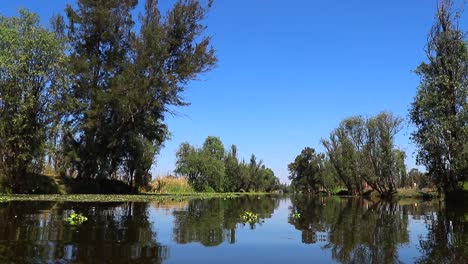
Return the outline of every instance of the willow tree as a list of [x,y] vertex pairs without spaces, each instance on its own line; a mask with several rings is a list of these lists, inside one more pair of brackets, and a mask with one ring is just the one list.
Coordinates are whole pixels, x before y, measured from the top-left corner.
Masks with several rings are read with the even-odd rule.
[[402,119],[389,112],[382,112],[375,116],[368,118],[364,118],[360,116],[351,117],[344,120],[340,123],[339,127],[332,132],[329,140],[321,140],[324,146],[330,161],[333,165],[339,180],[346,186],[351,193],[356,194],[362,194],[364,182],[369,185],[382,196],[389,197],[396,193],[397,188],[404,177],[406,177],[406,168],[404,164],[404,160],[405,156],[404,152],[395,147],[394,140],[395,136],[401,129]]
[[453,12],[452,0],[443,0],[438,7],[435,22],[429,34],[426,50],[427,61],[420,64],[416,71],[420,78],[420,84],[410,110],[410,117],[416,129],[412,136],[412,140],[416,143],[418,148],[417,159],[418,163],[425,166],[429,175],[438,188],[439,192],[452,193],[460,188],[459,181],[467,180],[468,174],[468,60],[468,51],[464,32],[459,29],[458,25],[459,13]]
[[62,38],[58,38],[55,34],[40,26],[38,16],[26,10],[19,10],[19,17],[0,17],[0,176],[3,175],[8,190],[15,192],[26,192],[29,187],[26,182],[28,176],[41,173],[46,153],[46,142],[51,130],[60,120],[60,112],[58,108],[62,100],[67,74],[65,46]]
[[402,119],[395,116],[391,113],[387,112],[382,112],[376,116],[368,119],[366,123],[365,143],[363,151],[363,159],[360,166],[365,169],[361,177],[375,190],[379,192],[381,196],[391,196],[397,192],[397,188],[405,174],[404,157],[404,152],[395,148],[394,141],[394,137],[401,129]]
[[325,148],[330,161],[333,165],[340,180],[352,194],[363,194],[362,163],[362,152],[364,147],[365,119],[360,116],[355,116],[344,119],[336,129],[331,132],[329,139],[322,139],[321,141]]
[[93,179],[112,178],[122,178],[132,185],[136,182],[143,182],[153,162],[154,158],[168,135],[168,128],[165,122],[166,114],[173,111],[172,107],[189,105],[183,99],[182,94],[189,82],[196,79],[199,74],[209,71],[216,63],[215,51],[211,46],[211,38],[204,35],[205,27],[202,22],[208,10],[197,0],[178,0],[165,16],[161,15],[156,0],[146,0],[144,13],[140,15],[140,32],[134,32],[135,21],[132,14],[139,1],[133,0],[118,1],[108,0],[79,0],[76,8],[68,6],[66,10],[68,24],[63,27],[70,41],[70,57],[74,76],[73,95],[77,102],[77,108],[70,113],[68,129],[65,134],[65,143],[70,163],[65,165],[73,168],[79,178]]

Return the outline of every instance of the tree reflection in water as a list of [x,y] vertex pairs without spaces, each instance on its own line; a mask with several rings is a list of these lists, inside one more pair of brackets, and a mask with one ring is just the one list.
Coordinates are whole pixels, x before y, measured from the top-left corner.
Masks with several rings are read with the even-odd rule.
[[[264,196],[260,197],[252,196],[248,196],[232,199],[219,199],[197,200],[191,200],[186,209],[180,210],[175,210],[173,213],[175,218],[173,234],[176,242],[182,244],[198,242],[205,246],[215,246],[219,245],[225,241],[232,243],[236,243],[236,229],[238,224],[242,223],[241,216],[244,212],[248,211],[258,214],[260,219],[270,218],[279,204],[279,200],[272,197]],[[254,230],[256,224],[247,224]]]
[[432,212],[426,220],[426,225],[429,232],[427,236],[420,239],[420,249],[423,256],[416,262],[421,263],[468,263],[468,209],[465,204],[464,206],[463,201],[459,204],[448,204],[445,206],[441,204],[436,212]]
[[[400,245],[409,243],[409,237],[407,229],[408,223],[408,212],[401,206],[395,203],[388,203],[380,201],[373,201],[362,199],[330,197],[311,197],[302,196],[293,198],[293,204],[289,221],[297,229],[302,231],[303,243],[314,243],[321,242],[324,249],[330,249],[334,259],[342,263],[399,263],[398,249]],[[300,217],[295,219],[292,215],[299,212]]]
[[[125,203],[121,204],[103,203],[65,203],[43,202],[13,202],[0,204],[0,219],[9,219],[0,223],[0,263],[139,263],[160,263],[167,258],[169,253],[168,248],[156,242],[156,235],[148,219],[146,203]],[[72,210],[88,217],[88,221],[79,226],[70,226],[63,220]]]

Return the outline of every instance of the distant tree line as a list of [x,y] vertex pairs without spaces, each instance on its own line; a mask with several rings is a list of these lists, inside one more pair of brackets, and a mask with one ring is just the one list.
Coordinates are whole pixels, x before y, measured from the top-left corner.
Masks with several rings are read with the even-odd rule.
[[176,168],[175,172],[179,175],[187,177],[190,183],[196,191],[238,192],[241,191],[262,191],[270,192],[281,188],[279,180],[271,169],[265,166],[262,160],[258,160],[254,153],[248,162],[239,159],[236,145],[232,145],[229,150],[226,151],[222,142],[218,137],[210,136],[206,138],[202,147],[198,148],[187,143],[182,143],[177,152]]
[[78,0],[75,8],[68,4],[65,10],[65,17],[59,16],[52,17],[53,32],[40,26],[38,16],[26,10],[21,10],[18,17],[0,17],[0,176],[2,190],[10,192],[30,192],[30,178],[48,171],[66,177],[92,183],[98,181],[113,180],[125,183],[132,187],[142,186],[150,180],[149,171],[162,145],[168,136],[168,128],[165,122],[165,115],[176,107],[189,104],[182,98],[182,93],[189,82],[196,79],[199,74],[209,71],[217,61],[210,37],[204,35],[206,27],[202,22],[212,1],[208,1],[206,6],[196,0],[178,0],[165,16],[160,13],[157,0],[147,0],[139,17],[138,32],[135,26],[136,20],[133,14],[138,0],[115,1],[111,0]]

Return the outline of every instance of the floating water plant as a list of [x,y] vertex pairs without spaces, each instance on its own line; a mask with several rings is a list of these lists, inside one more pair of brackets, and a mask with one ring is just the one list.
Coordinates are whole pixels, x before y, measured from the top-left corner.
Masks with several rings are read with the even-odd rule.
[[248,223],[256,223],[258,220],[259,219],[257,214],[256,214],[252,212],[245,212],[242,216],[242,221]]
[[229,199],[233,199],[237,197],[233,194],[229,194],[225,196],[224,199],[224,200]]
[[88,220],[89,219],[81,214],[77,213],[71,213],[69,217],[65,220],[71,225],[79,225]]
[[302,216],[301,215],[300,213],[296,213],[292,214],[292,217],[296,219],[298,219]]

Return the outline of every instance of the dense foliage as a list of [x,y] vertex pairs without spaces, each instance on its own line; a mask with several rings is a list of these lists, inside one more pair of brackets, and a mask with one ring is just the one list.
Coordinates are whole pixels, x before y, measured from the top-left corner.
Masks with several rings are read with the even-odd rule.
[[209,71],[216,61],[213,50],[210,46],[210,38],[202,35],[205,27],[201,23],[206,11],[198,1],[178,1],[165,17],[161,16],[155,0],[146,0],[145,11],[141,16],[141,28],[139,34],[133,31],[134,20],[131,13],[138,1],[80,0],[76,9],[68,6],[66,10],[68,22],[64,29],[70,41],[71,51],[72,74],[74,78],[73,95],[77,107],[70,113],[64,133],[64,146],[68,162],[63,165],[79,178],[117,178],[128,181],[131,186],[146,184],[150,178],[148,172],[153,163],[154,158],[167,136],[168,131],[163,116],[169,111],[169,106],[181,106],[186,105],[181,95],[188,81],[195,79],[199,73]]
[[339,185],[336,176],[336,172],[330,161],[325,154],[318,153],[312,148],[306,147],[295,159],[293,163],[289,164],[288,167],[290,174],[289,178],[292,182],[293,187],[297,191],[313,192],[322,191],[329,193]]
[[28,187],[27,180],[35,174],[41,173],[48,151],[47,142],[59,121],[62,101],[67,83],[66,64],[68,60],[65,54],[65,45],[62,38],[40,26],[38,16],[25,10],[20,10],[17,18],[0,17],[0,175],[5,191],[21,192]]
[[412,138],[418,147],[417,159],[418,163],[425,166],[431,179],[436,185],[439,191],[448,194],[458,191],[462,186],[458,182],[467,180],[468,176],[468,65],[468,49],[464,33],[458,27],[459,14],[452,13],[452,1],[446,0],[439,5],[435,22],[429,35],[428,42],[426,49],[427,61],[420,64],[415,72],[422,78],[410,110],[410,119],[416,127],[416,131],[412,134]]
[[275,176],[273,171],[265,166],[262,161],[258,161],[255,155],[252,155],[248,164],[244,160],[240,161],[237,154],[237,147],[233,144],[228,152],[225,151],[224,146],[220,139],[216,137],[210,136],[206,138],[202,148],[198,148],[187,143],[182,143],[177,152],[176,173],[187,178],[196,191],[227,191],[231,192],[246,191],[266,191],[268,192],[279,189],[279,179]]
[[402,184],[406,177],[406,167],[404,163],[405,153],[394,146],[394,137],[399,131],[403,120],[388,112],[382,112],[376,116],[366,119],[360,116],[351,117],[342,121],[337,129],[331,132],[329,139],[323,139],[322,143],[326,150],[326,154],[317,153],[311,148],[305,148],[288,167],[292,184],[309,192],[323,190],[329,192],[334,188],[343,186],[353,194],[363,194],[367,185],[378,192],[382,196],[392,196]]
[[66,6],[66,17],[56,16],[52,19],[53,33],[39,26],[37,16],[22,10],[19,18],[0,18],[0,173],[8,188],[15,192],[25,192],[25,179],[27,175],[43,173],[46,159],[48,172],[93,185],[97,181],[118,180],[124,182],[133,188],[147,184],[151,178],[149,171],[157,154],[168,136],[168,128],[165,122],[165,114],[174,112],[174,107],[188,105],[183,99],[182,94],[189,82],[195,80],[199,74],[209,71],[217,61],[210,38],[204,35],[205,27],[202,23],[208,9],[197,0],[178,0],[165,16],[160,13],[157,0],[147,0],[136,32],[134,11],[139,1],[87,0],[78,0],[76,6]]

